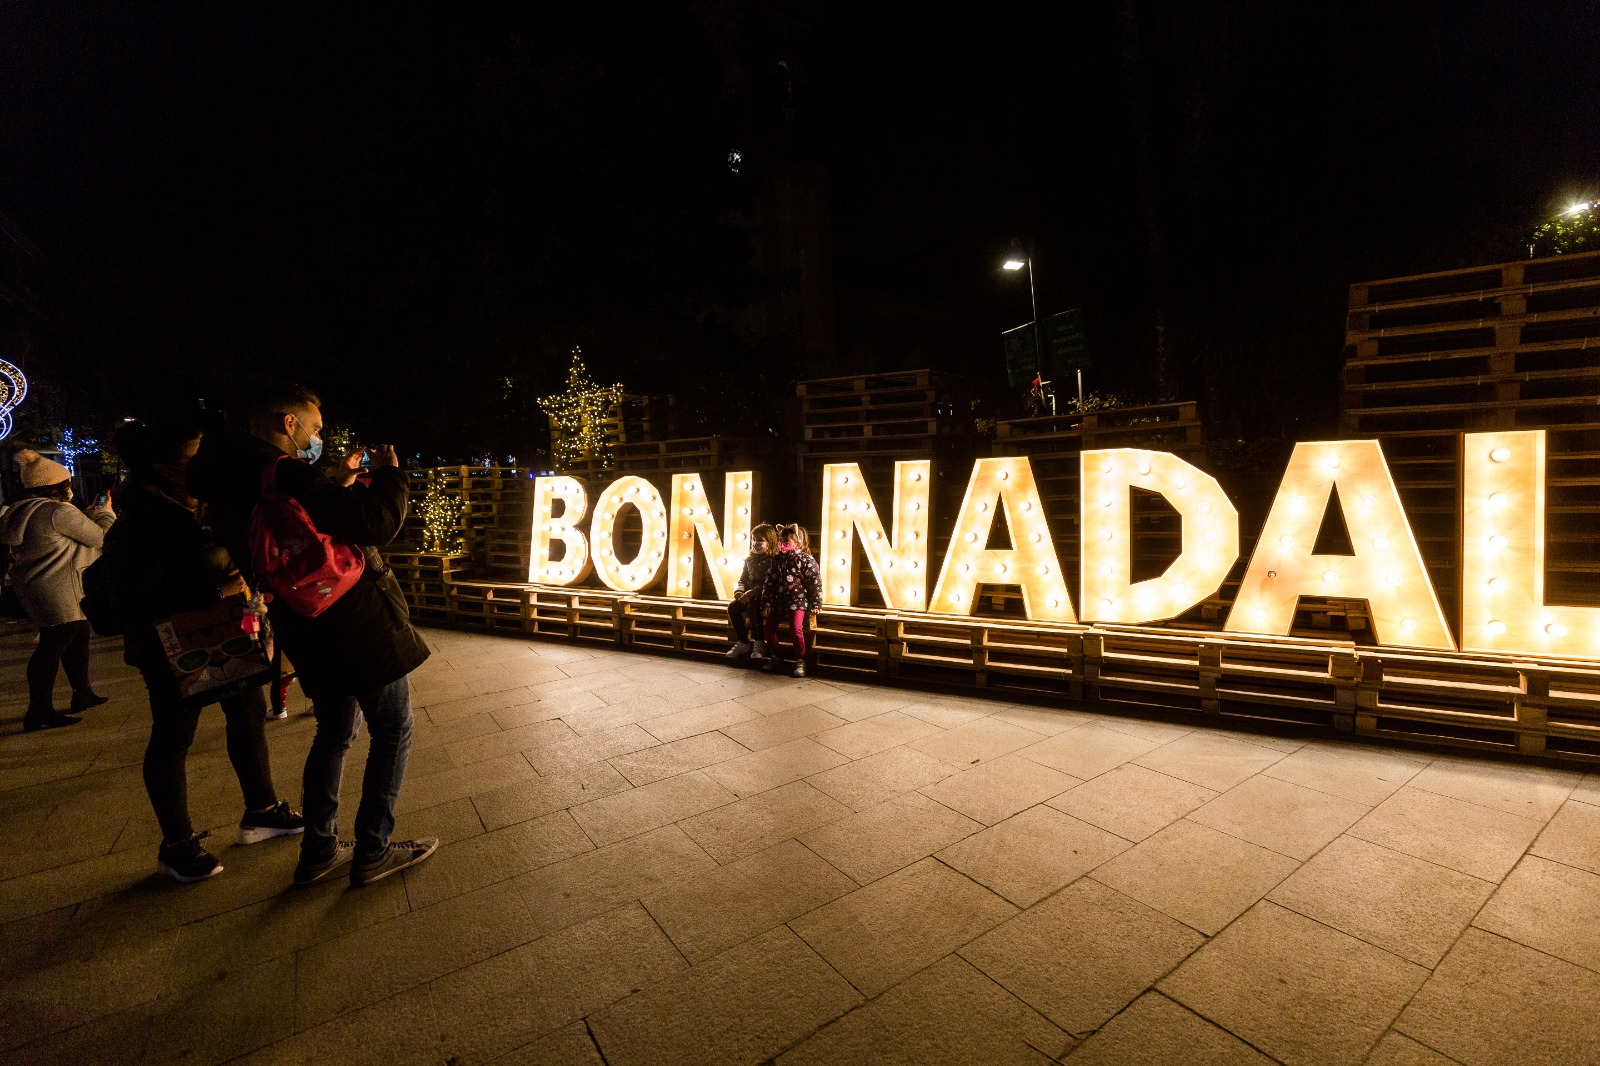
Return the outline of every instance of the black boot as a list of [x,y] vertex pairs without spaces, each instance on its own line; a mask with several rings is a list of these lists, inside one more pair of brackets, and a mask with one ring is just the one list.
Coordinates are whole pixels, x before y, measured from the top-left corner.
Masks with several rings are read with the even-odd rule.
[[91,689],[86,689],[74,693],[70,708],[70,713],[77,714],[91,708],[103,705],[109,702],[109,698],[99,695]]
[[82,719],[75,716],[61,713],[51,708],[40,710],[29,709],[24,716],[24,732],[31,732],[43,729],[50,729],[73,725],[80,723]]

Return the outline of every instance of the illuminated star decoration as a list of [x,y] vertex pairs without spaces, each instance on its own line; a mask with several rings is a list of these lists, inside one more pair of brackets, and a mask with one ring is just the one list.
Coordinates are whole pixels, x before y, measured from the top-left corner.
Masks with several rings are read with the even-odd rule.
[[604,421],[623,396],[623,386],[619,383],[601,387],[590,379],[579,348],[574,347],[565,393],[542,398],[538,402],[552,422],[553,458],[558,467],[577,459],[598,455],[608,467],[611,463],[609,444],[604,435]]
[[13,428],[12,418],[10,412],[20,405],[27,394],[27,381],[21,370],[14,365],[4,360],[0,360],[0,439],[7,437]]

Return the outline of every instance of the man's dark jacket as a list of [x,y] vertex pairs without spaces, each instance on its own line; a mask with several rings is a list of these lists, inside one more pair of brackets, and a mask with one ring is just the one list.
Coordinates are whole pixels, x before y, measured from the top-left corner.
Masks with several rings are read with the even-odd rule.
[[[368,551],[369,564],[359,582],[316,618],[305,617],[277,599],[269,606],[270,621],[306,692],[314,701],[361,694],[403,678],[428,658],[429,650],[411,623],[399,584],[388,568],[370,565],[380,557]],[[370,484],[340,487],[307,463],[290,456],[277,464],[278,489],[300,502],[319,531],[341,542],[366,548],[387,545],[400,531],[409,507],[405,475],[396,467],[373,469]],[[263,469],[286,454],[259,439],[238,434],[209,433],[188,471],[189,490],[208,505],[210,522],[235,560],[249,560],[248,533],[250,517],[259,497]]]

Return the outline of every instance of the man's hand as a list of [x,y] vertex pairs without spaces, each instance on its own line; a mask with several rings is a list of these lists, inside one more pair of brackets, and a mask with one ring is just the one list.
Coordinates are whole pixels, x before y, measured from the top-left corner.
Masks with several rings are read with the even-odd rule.
[[356,479],[360,471],[363,454],[360,450],[343,457],[333,474],[332,480],[341,487],[349,487]]
[[371,458],[371,464],[373,468],[388,467],[398,467],[399,463],[394,445],[378,445],[368,451]]

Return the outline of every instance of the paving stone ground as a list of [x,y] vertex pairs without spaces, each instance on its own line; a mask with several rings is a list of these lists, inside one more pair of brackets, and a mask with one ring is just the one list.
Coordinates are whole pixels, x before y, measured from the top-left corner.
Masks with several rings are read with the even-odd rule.
[[[179,886],[155,874],[158,833],[140,781],[148,708],[114,641],[97,641],[93,672],[111,703],[69,730],[23,734],[24,670],[31,634],[12,631],[0,650],[0,1063],[422,1063],[1047,1063],[1600,1063],[1600,774],[809,679],[570,645],[431,630],[434,657],[414,676],[417,728],[396,835],[438,835],[446,844],[428,863],[364,890],[340,882],[292,891],[293,840],[234,846],[241,799],[226,760],[220,712],[206,712],[190,760],[191,805],[226,871],[201,885]],[[298,694],[289,719],[267,725],[279,788],[293,798],[313,725]],[[347,826],[362,770],[358,755],[346,769]]]

